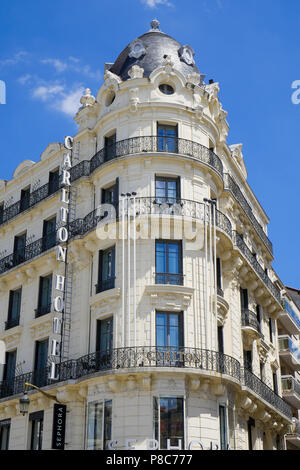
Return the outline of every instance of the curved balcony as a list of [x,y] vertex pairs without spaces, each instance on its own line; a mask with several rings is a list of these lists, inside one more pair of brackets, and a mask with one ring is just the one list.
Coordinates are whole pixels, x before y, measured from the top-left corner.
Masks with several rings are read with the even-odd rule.
[[[209,217],[209,208],[206,209],[206,215],[205,212],[205,205],[199,202],[176,198],[175,202],[168,200],[168,202],[152,197],[135,198],[135,214],[137,217],[147,215],[166,215],[183,217],[187,217],[204,222],[206,216],[207,221]],[[96,209],[83,218],[71,222],[69,226],[71,238],[80,235],[80,236],[84,235],[91,230],[95,228],[100,221],[104,216],[100,215],[100,210]],[[227,216],[218,210],[216,212],[216,224],[217,228],[223,231],[232,239],[232,228],[231,223]],[[120,217],[119,212],[119,206],[115,205],[110,214],[106,213],[107,221],[112,220],[112,221]],[[133,213],[133,201],[131,201],[131,206],[129,210]]]
[[[155,136],[141,136],[134,137],[117,142],[108,148],[106,147],[100,150],[89,160],[83,160],[70,169],[72,183],[83,176],[88,176],[105,163],[111,160],[128,155],[151,153],[161,153],[176,154],[190,157],[205,164],[210,167],[223,178],[223,165],[220,159],[214,152],[203,145],[192,141],[175,137],[168,137],[168,145],[161,141],[161,137]],[[28,198],[26,209],[30,209],[41,201],[54,194],[60,189],[61,183],[61,175],[58,182],[59,183],[54,185],[49,183],[45,184],[31,193]],[[1,215],[0,226],[24,211],[21,199],[4,209]]]
[[255,334],[261,335],[261,328],[256,315],[255,313],[247,309],[243,309],[242,312],[242,328],[243,330],[252,334],[257,335]]
[[163,368],[182,369],[197,369],[201,375],[201,371],[218,373],[223,378],[231,378],[241,386],[249,389],[290,419],[292,415],[290,407],[287,403],[250,371],[241,368],[240,362],[235,358],[219,352],[193,348],[177,348],[144,346],[146,347],[139,347],[120,348],[95,352],[73,360],[62,362],[57,365],[57,371],[58,380],[54,381],[49,378],[50,367],[40,370],[17,376],[13,379],[0,383],[0,398],[3,398],[23,393],[25,381],[35,384],[37,379],[40,387],[52,385],[63,381],[80,379],[105,372],[120,370],[136,371],[136,369],[142,370],[146,368]]

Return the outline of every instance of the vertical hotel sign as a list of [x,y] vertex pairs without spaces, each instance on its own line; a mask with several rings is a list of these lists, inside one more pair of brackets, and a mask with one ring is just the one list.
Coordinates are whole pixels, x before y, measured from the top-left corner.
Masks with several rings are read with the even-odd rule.
[[50,379],[57,380],[56,366],[57,362],[63,360],[64,343],[64,326],[65,304],[67,253],[67,248],[69,236],[68,226],[69,214],[71,179],[70,169],[72,168],[72,160],[73,138],[69,136],[65,137],[64,144],[66,151],[64,154],[61,169],[61,206],[59,212],[59,227],[57,231],[57,239],[58,243],[56,256],[56,260],[65,265],[64,274],[54,274],[55,282],[54,286],[55,292],[55,296],[53,302],[53,307],[55,315],[53,322],[53,339],[51,340],[50,363]]

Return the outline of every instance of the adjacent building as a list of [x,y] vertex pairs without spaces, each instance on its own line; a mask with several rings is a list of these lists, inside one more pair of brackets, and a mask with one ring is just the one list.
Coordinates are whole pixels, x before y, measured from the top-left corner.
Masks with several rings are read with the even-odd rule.
[[[180,43],[160,30],[158,21],[154,20],[149,31],[131,42],[113,63],[105,64],[104,82],[95,98],[87,88],[75,117],[78,132],[63,143],[50,143],[36,163],[26,160],[18,165],[11,181],[0,181],[0,339],[5,343],[6,360],[0,385],[0,447],[11,449],[53,449],[54,419],[54,400],[67,407],[64,441],[64,449],[179,448],[283,449],[286,443],[295,446],[293,418],[299,406],[298,360],[291,349],[299,334],[299,314],[291,295],[272,269],[273,249],[267,233],[268,217],[248,184],[241,144],[227,145],[227,114],[219,100],[219,84],[206,79],[196,65],[192,47]],[[29,386],[29,410],[20,414],[20,401],[26,384],[30,383],[47,394]]]

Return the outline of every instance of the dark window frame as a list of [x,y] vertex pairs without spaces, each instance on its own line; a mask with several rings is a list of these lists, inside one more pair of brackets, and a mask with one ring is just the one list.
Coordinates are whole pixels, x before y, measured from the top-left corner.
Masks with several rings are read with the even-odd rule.
[[[116,270],[116,245],[112,245],[112,246],[104,250],[99,250],[98,257],[98,280],[96,286],[96,293],[98,293],[115,288]],[[110,253],[112,253],[112,272],[110,276],[104,279],[104,262],[105,256]]]
[[[8,329],[19,325],[20,316],[21,312],[22,296],[22,287],[19,287],[21,288],[15,290],[11,290],[9,294],[9,300],[8,313],[6,325],[6,329]],[[18,307],[17,309],[18,311],[16,315],[15,314],[13,315],[12,313],[14,301],[14,297],[17,295],[19,296]]]
[[[155,175],[155,201],[160,204],[163,203],[167,203],[172,204],[181,202],[181,180],[180,176],[175,176],[173,177],[169,176],[167,177],[163,176]],[[176,193],[175,197],[169,197],[168,193],[169,191],[168,184],[171,183],[175,183],[176,185]],[[159,188],[157,188],[157,182],[161,182],[166,183],[164,190],[164,196],[159,196],[158,197],[157,192]]]
[[[183,251],[182,240],[169,240],[157,239],[155,242],[155,280],[156,284],[164,284],[183,285],[183,277],[184,279],[183,270]],[[170,273],[169,266],[169,245],[175,245],[179,247],[178,252],[178,273]],[[165,257],[166,273],[158,272],[157,259],[157,255],[158,253],[157,248],[158,244],[165,244],[166,246]],[[176,282],[169,282],[174,281]]]
[[[35,310],[36,316],[36,318],[44,315],[50,313],[51,309],[52,295],[52,291],[53,275],[51,272],[51,274],[44,276],[40,276],[39,281],[38,301],[38,305],[36,311]],[[43,305],[43,289],[46,288],[42,285],[49,280],[50,278],[50,284],[49,282],[50,288],[49,287],[50,294],[48,291],[48,296],[50,295],[50,301],[45,305]]]

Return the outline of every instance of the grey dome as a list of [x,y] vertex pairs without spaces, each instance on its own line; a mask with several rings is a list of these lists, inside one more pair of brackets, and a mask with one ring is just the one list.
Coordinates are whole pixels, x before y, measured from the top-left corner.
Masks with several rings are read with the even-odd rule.
[[[182,73],[185,77],[192,73],[200,73],[193,59],[194,52],[190,46],[183,46],[176,40],[156,28],[154,28],[131,42],[116,59],[115,63],[110,66],[109,70],[120,77],[124,81],[130,79],[128,72],[133,65],[137,65],[144,69],[144,77],[149,77],[152,72],[158,67],[162,66],[166,56],[170,56],[174,63],[174,67]],[[133,52],[133,45],[137,44],[137,53]]]

